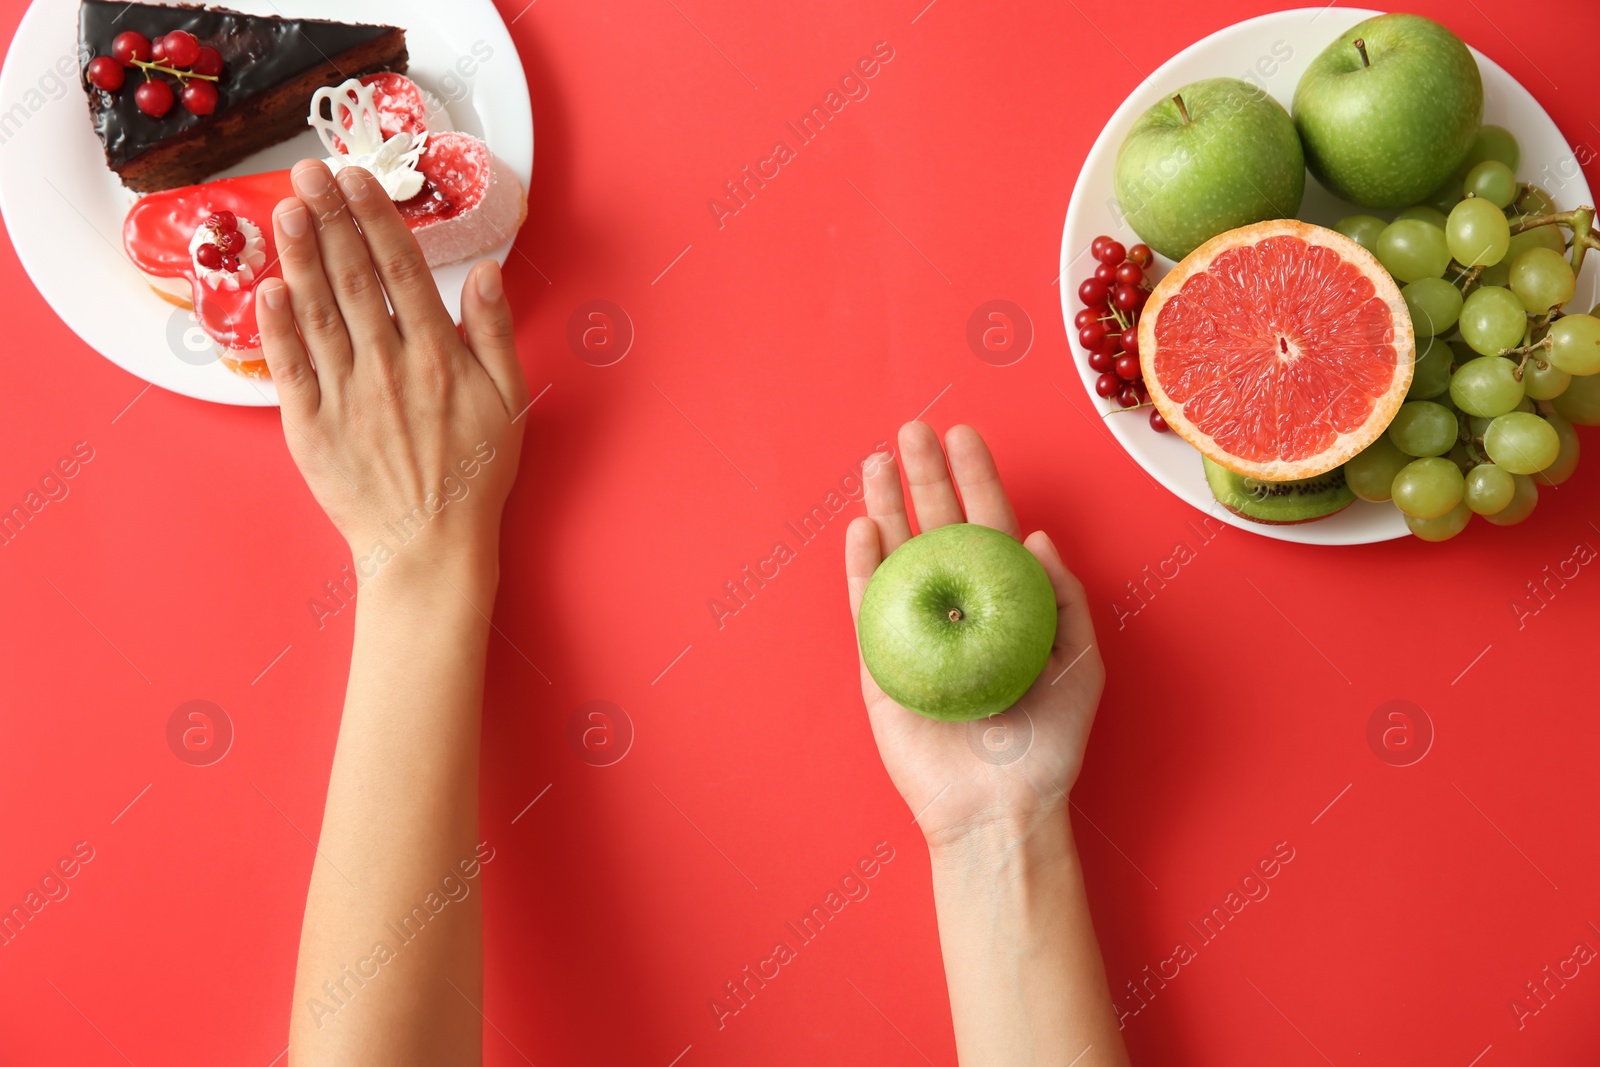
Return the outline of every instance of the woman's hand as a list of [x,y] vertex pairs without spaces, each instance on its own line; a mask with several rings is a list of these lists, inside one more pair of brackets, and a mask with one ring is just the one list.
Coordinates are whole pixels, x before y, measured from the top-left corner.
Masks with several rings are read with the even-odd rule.
[[[480,726],[487,643],[496,584],[501,514],[518,465],[527,390],[514,346],[511,314],[494,261],[478,264],[462,293],[463,333],[446,312],[417,242],[380,186],[363,170],[345,169],[334,183],[322,162],[307,161],[294,168],[295,197],[278,204],[273,220],[285,280],[261,283],[256,304],[267,361],[278,389],[287,444],[315,497],[351,546],[360,580],[350,676],[306,904],[290,1028],[293,1067],[364,1062],[399,1065],[482,1062],[482,920],[477,878]],[[443,886],[451,903],[397,959],[372,956],[386,929]],[[353,972],[383,965],[385,977],[359,991],[328,992]]]
[[278,391],[288,447],[314,495],[349,544],[363,583],[388,570],[444,569],[445,576],[478,583],[496,577],[501,511],[516,474],[528,392],[514,345],[511,313],[496,262],[484,261],[471,272],[461,296],[463,328],[459,332],[443,304],[416,240],[381,187],[364,169],[346,168],[334,182],[323,163],[307,160],[293,170],[296,196],[279,203],[272,217],[285,280],[268,279],[258,287],[256,304],[266,358]]
[[[862,663],[861,684],[882,759],[929,842],[934,897],[959,1062],[965,1067],[1021,1067],[1047,1063],[1097,1067],[1126,1067],[1128,1062],[1108,989],[1065,804],[1079,769],[1105,677],[1081,583],[1067,571],[1047,535],[1036,531],[1023,542],[1043,566],[1054,587],[1059,622],[1049,664],[1015,707],[989,719],[966,723],[939,722],[909,711],[884,695]],[[1016,535],[1020,532],[988,449],[974,430],[960,425],[948,431],[944,449],[929,426],[916,421],[901,428],[899,440],[920,530],[966,520]],[[847,533],[846,562],[853,616],[879,562],[912,535],[898,472],[892,458],[879,456],[865,464],[866,517],[854,519]]]
[[[873,731],[888,772],[917,819],[931,846],[949,845],[978,830],[1025,834],[1043,819],[1061,819],[1067,795],[1077,778],[1105,675],[1081,583],[1066,569],[1048,536],[1040,530],[1023,542],[1040,561],[1054,586],[1059,611],[1055,643],[1048,665],[1018,705],[1000,715],[970,723],[941,722],[913,713],[887,697],[861,663],[861,684]],[[899,442],[920,530],[963,521],[990,526],[1017,537],[1020,529],[988,448],[975,430],[960,425],[947,432],[944,449],[930,426],[915,421],[901,428]],[[858,614],[864,589],[882,559],[913,535],[898,471],[893,458],[876,455],[864,465],[866,516],[853,520],[846,537],[846,567],[853,618]]]

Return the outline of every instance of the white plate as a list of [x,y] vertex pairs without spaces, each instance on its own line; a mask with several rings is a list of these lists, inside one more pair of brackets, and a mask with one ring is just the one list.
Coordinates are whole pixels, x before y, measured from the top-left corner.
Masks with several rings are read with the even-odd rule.
[[[47,302],[84,341],[126,370],[151,383],[187,396],[234,405],[271,406],[278,402],[273,386],[228,372],[189,314],[157,298],[123,253],[120,234],[132,196],[109,169],[89,119],[83,90],[75,83],[78,3],[73,0],[35,0],[21,20],[0,77],[0,208],[19,259]],[[406,28],[410,78],[446,101],[455,127],[483,139],[529,186],[533,157],[531,106],[520,57],[492,0],[278,0],[228,0],[223,6],[255,14],[395,25]],[[325,155],[310,127],[304,134],[248,158],[218,177],[282,169],[301,159]],[[459,316],[459,295],[471,262],[442,267],[433,273],[448,307]],[[506,261],[509,242],[478,256]]]
[[[1140,114],[1186,84],[1211,76],[1248,77],[1289,108],[1298,79],[1317,54],[1346,29],[1378,11],[1332,7],[1297,9],[1265,15],[1232,25],[1195,43],[1157,69],[1117,109],[1088,154],[1071,197],[1066,219],[1060,261],[1060,288],[1067,334],[1082,383],[1096,410],[1107,411],[1109,406],[1093,392],[1097,374],[1089,369],[1072,321],[1078,309],[1077,289],[1093,262],[1088,253],[1094,237],[1104,232],[1130,244],[1139,240],[1115,210],[1113,178],[1116,151]],[[1156,434],[1139,413],[1105,418],[1106,425],[1134,460],[1171,492],[1222,521],[1263,536],[1311,544],[1361,544],[1401,537],[1408,533],[1400,513],[1391,505],[1360,502],[1327,519],[1301,525],[1271,526],[1240,519],[1218,506],[1206,485],[1199,453],[1173,433]],[[1484,122],[1509,128],[1521,144],[1520,180],[1542,182],[1563,210],[1594,202],[1567,140],[1532,95],[1496,63],[1474,50],[1485,88]],[[1309,177],[1299,218],[1326,226],[1359,210],[1335,198]],[[1594,255],[1588,257],[1572,304],[1586,309],[1595,302],[1598,289]],[[1162,272],[1173,264],[1157,257]]]

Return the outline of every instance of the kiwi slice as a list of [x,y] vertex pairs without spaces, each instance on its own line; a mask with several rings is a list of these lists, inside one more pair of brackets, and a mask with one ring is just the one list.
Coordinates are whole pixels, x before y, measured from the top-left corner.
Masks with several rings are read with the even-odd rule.
[[1324,518],[1345,508],[1357,497],[1346,483],[1342,466],[1312,478],[1287,481],[1266,481],[1232,472],[1202,456],[1208,485],[1216,499],[1231,512],[1249,520],[1266,524],[1296,524]]

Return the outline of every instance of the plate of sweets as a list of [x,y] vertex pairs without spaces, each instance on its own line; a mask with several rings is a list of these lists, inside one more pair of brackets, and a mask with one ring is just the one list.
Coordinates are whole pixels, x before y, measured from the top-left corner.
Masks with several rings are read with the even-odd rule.
[[1569,478],[1579,462],[1579,426],[1600,425],[1600,244],[1591,194],[1571,146],[1534,97],[1502,68],[1433,20],[1410,14],[1322,7],[1279,12],[1241,22],[1203,39],[1162,65],[1119,107],[1089,152],[1070,200],[1060,257],[1063,311],[1081,381],[1118,441],[1151,476],[1187,502],[1237,527],[1278,539],[1317,544],[1369,543],[1409,535],[1428,541],[1448,541],[1478,519],[1510,526],[1529,518],[1541,494]]
[[[299,159],[323,158],[332,170],[360,165],[373,173],[417,238],[446,305],[458,317],[460,289],[473,262],[492,257],[503,263],[526,216],[533,157],[531,106],[520,58],[491,0],[460,0],[449,5],[397,0],[378,7],[355,0],[240,0],[238,9],[118,0],[36,0],[23,17],[0,75],[0,99],[23,101],[0,125],[0,211],[23,266],[48,303],[81,338],[114,363],[154,385],[197,398],[245,407],[277,404],[253,312],[256,285],[280,273],[270,220],[273,207],[292,192],[288,171]],[[37,58],[62,57],[41,71]]]

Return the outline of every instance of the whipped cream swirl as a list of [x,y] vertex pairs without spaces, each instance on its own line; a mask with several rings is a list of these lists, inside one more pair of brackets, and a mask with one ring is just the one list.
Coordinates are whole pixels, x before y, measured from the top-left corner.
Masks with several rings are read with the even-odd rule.
[[208,268],[199,261],[199,250],[203,245],[217,245],[218,232],[211,225],[203,224],[194,232],[189,245],[195,275],[212,289],[234,291],[252,285],[266,264],[266,244],[259,227],[245,217],[237,216],[236,220],[237,230],[245,239],[244,248],[236,254],[239,262],[239,269],[233,272],[223,268]]

